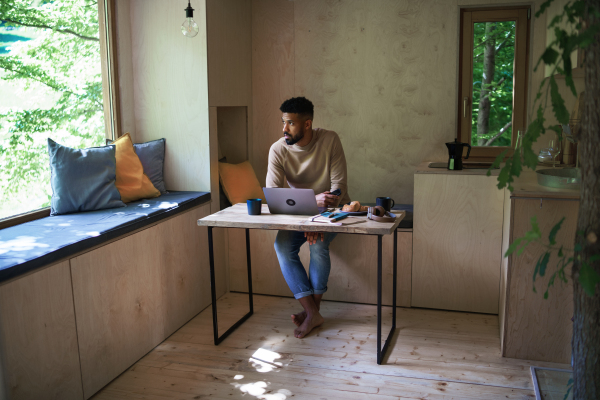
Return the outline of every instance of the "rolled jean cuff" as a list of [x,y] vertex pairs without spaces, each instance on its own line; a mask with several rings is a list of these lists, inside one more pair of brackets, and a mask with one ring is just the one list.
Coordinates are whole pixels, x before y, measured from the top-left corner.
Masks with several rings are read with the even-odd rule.
[[318,295],[323,294],[327,291],[327,287],[324,289],[315,289],[313,290],[313,294],[314,294]]
[[294,298],[297,299],[298,299],[312,295],[313,295],[313,291],[311,289],[310,291],[306,291],[295,294],[294,293]]

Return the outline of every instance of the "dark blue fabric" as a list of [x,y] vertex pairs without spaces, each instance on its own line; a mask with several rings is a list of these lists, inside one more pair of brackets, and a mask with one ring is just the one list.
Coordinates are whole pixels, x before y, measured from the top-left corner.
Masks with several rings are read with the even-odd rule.
[[144,143],[134,144],[134,149],[140,160],[143,166],[144,173],[146,174],[156,189],[160,191],[162,194],[166,193],[166,190],[163,178],[163,174],[165,154],[165,138]]
[[406,229],[412,229],[413,227],[413,205],[409,204],[397,204],[393,207],[392,208],[392,212],[395,210],[402,210],[406,211],[405,217],[403,219],[399,224],[399,228]]
[[84,149],[73,149],[59,144],[48,138],[48,148],[50,161],[52,196],[51,201],[51,215],[56,215],[121,207],[125,206],[115,185],[116,171],[115,145]]
[[128,232],[140,228],[146,223],[151,223],[210,200],[210,194],[203,192],[171,192],[155,198],[128,203],[124,208],[109,209],[48,217],[0,230],[0,282],[41,266],[84,250]]

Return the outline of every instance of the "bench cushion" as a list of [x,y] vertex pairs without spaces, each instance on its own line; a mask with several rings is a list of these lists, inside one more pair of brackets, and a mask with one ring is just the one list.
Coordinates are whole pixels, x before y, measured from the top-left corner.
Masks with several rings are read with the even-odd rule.
[[413,227],[413,205],[411,204],[398,204],[393,207],[392,208],[392,212],[395,210],[402,210],[406,212],[405,216],[398,226],[398,228],[405,229],[412,229]]
[[35,269],[65,258],[123,235],[211,200],[208,192],[170,192],[156,198],[131,202],[124,207],[48,217],[0,230],[0,282],[10,279]]

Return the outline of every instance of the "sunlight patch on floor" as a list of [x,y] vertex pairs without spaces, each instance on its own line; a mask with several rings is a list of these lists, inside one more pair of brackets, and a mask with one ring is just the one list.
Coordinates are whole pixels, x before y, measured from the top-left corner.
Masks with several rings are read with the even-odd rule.
[[[261,381],[242,383],[244,382],[236,383],[238,382],[231,383],[235,388],[240,390],[243,394],[248,394],[262,400],[283,400],[292,395],[292,391],[285,389],[278,389],[277,391],[269,390],[271,382]],[[250,357],[249,361],[257,372],[266,373],[275,370],[284,366],[283,362],[275,361],[283,357],[278,353],[260,348]],[[244,378],[244,375],[235,375],[233,379],[239,381]]]

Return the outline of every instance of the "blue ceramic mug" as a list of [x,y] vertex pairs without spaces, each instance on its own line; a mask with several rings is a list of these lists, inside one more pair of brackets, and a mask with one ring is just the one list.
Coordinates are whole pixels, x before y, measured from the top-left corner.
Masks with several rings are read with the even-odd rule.
[[248,199],[247,202],[248,214],[251,215],[260,215],[261,213],[262,200],[260,198],[258,199]]

